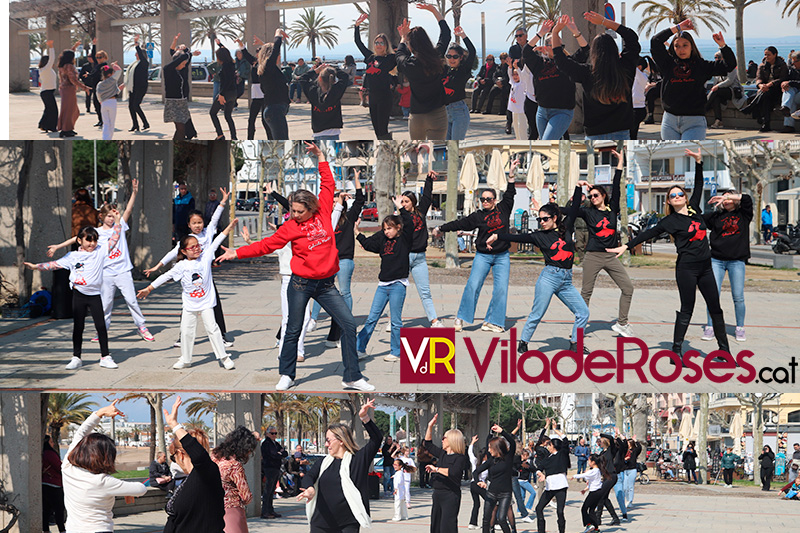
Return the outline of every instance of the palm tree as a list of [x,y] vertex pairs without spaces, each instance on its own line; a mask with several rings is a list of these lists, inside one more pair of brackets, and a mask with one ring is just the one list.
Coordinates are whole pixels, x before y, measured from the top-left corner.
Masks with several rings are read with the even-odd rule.
[[334,417],[338,417],[340,410],[340,404],[338,399],[321,396],[316,396],[310,399],[310,407],[320,413],[321,419],[321,423],[323,430],[326,430],[329,424],[329,418]]
[[41,58],[47,52],[46,37],[45,33],[30,33],[29,36],[29,46],[30,50],[38,53]]
[[189,417],[186,421],[181,424],[187,429],[198,429],[208,433],[210,428],[206,425],[204,421],[198,417]]
[[[752,5],[765,0],[723,0],[725,4],[734,9],[735,15],[735,32],[737,65],[739,78],[742,83],[745,83],[747,79],[745,51],[743,34],[744,16],[744,9]],[[793,0],[797,2],[800,7],[800,0]]]
[[236,30],[237,25],[227,16],[210,16],[190,20],[190,28],[192,35],[192,48],[197,47],[208,41],[211,47],[212,59],[215,59],[216,39],[226,39],[233,40],[240,37]]
[[[561,0],[511,0],[509,9],[505,11],[511,14],[507,20],[507,25],[511,25],[512,29],[510,36],[512,36],[516,28],[523,27],[530,28],[533,26],[538,26],[546,20],[556,20],[561,14]],[[524,25],[523,22],[523,6],[524,8]]]
[[785,0],[785,5],[783,10],[781,14],[783,18],[784,18],[795,13],[797,18],[797,22],[800,26],[800,0]]
[[639,33],[648,37],[668,25],[678,23],[689,18],[697,29],[701,24],[707,27],[710,31],[715,32],[726,27],[728,23],[723,14],[724,8],[715,0],[672,0],[668,3],[661,0],[638,0],[633,6],[634,11],[642,7],[642,19],[638,28]]
[[[164,422],[163,411],[163,401],[172,394],[158,393],[127,393],[118,400],[121,402],[144,399],[148,402],[150,409],[150,461],[152,462],[155,458],[156,447],[160,451],[166,452],[166,446]],[[134,439],[138,442],[138,429],[134,429]]]
[[161,37],[160,24],[156,23],[138,23],[126,27],[123,35],[124,47],[125,51],[134,49],[134,36],[141,35],[140,41],[142,48],[148,43],[152,42],[156,48],[160,47]]
[[93,408],[97,406],[96,402],[91,401],[87,401],[90,395],[85,393],[50,393],[48,400],[47,424],[50,429],[50,434],[53,441],[54,448],[59,449],[62,430],[65,425],[76,424],[80,424],[84,421],[91,415]]
[[294,21],[290,27],[290,33],[292,37],[291,46],[298,46],[304,42],[311,48],[312,56],[317,57],[316,48],[317,42],[323,43],[326,47],[331,48],[338,44],[338,35],[339,27],[331,23],[331,19],[327,18],[313,7],[304,9],[298,20]]
[[280,393],[264,394],[265,405],[264,412],[265,419],[263,423],[273,422],[278,432],[279,438],[286,438],[286,420],[287,416],[302,408],[302,404],[296,400],[295,395]]
[[185,404],[186,414],[191,417],[196,416],[212,415],[214,439],[215,444],[218,442],[217,427],[217,410],[220,398],[220,394],[209,393],[202,396],[189,398]]

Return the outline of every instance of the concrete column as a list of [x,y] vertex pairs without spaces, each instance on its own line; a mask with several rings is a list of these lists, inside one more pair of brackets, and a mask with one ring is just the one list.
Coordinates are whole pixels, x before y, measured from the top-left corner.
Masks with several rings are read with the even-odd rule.
[[[185,44],[191,48],[191,42],[190,19],[179,19],[178,15],[187,11],[188,3],[182,0],[161,0],[160,4],[161,32],[161,59],[162,66],[171,60],[170,46],[174,37],[180,33],[178,44]],[[191,76],[189,77],[190,91],[190,95],[189,99],[191,102]],[[162,98],[164,93],[164,87],[162,82]]]
[[[263,413],[263,407],[260,394],[240,394],[226,393],[220,395],[217,408],[217,442],[220,442],[225,435],[240,425],[252,430],[260,430]],[[253,500],[246,508],[247,516],[260,516],[261,498],[261,459],[260,448],[257,449],[253,456],[244,466],[245,473],[253,495]]]
[[[42,443],[41,398],[39,392],[15,393],[7,392],[0,395],[0,479],[11,503],[20,511],[18,521],[9,532],[16,533],[42,531],[42,516],[41,503],[42,499],[41,482],[42,461],[41,456]],[[0,513],[0,529],[7,527],[10,517],[7,513]]]
[[58,12],[47,15],[46,19],[47,37],[48,40],[53,40],[56,56],[60,55],[63,50],[71,48],[73,44],[71,37],[70,30],[62,30],[61,28],[70,24],[70,14],[66,12]]
[[433,442],[438,444],[439,440],[443,435],[447,428],[444,427],[443,397],[444,394],[438,393],[434,395],[432,406],[435,413],[438,417],[433,429]]
[[478,443],[481,447],[486,442],[486,438],[490,430],[491,425],[490,414],[490,396],[487,396],[485,401],[477,407],[477,416],[476,414],[477,424],[476,433],[479,439]]
[[392,45],[396,48],[400,41],[400,37],[396,29],[401,23],[403,19],[408,17],[408,2],[397,0],[370,0],[370,15],[369,40],[365,42],[371,50],[375,36],[380,33],[384,33],[389,36]]
[[[186,179],[189,190],[195,199],[196,207],[199,211],[204,211],[208,198],[208,194],[211,189],[215,190],[221,200],[219,188],[224,186],[230,193],[230,159],[231,141],[207,141],[199,145],[195,143],[178,144],[178,149],[194,149],[203,160],[203,164],[198,164],[189,169]],[[219,228],[224,227],[230,219],[228,209],[220,221]]]
[[108,5],[100,5],[95,9],[96,23],[96,27],[97,49],[106,51],[109,57],[109,62],[117,61],[120,66],[124,66],[123,55],[123,26],[111,26],[112,20],[122,18],[122,13],[119,8]]
[[[602,27],[588,23],[581,14],[587,11],[594,11],[602,15],[604,12],[604,2],[597,0],[562,0],[562,13],[568,13],[575,14],[574,19],[578,29],[590,44],[595,36],[602,30]],[[569,131],[571,133],[583,133],[583,92],[582,87],[579,83],[576,89],[577,93],[573,119]],[[564,30],[561,35],[562,41],[568,50],[572,52],[578,49],[577,39],[574,38],[569,30]]]
[[18,30],[23,30],[28,28],[28,18],[16,19],[11,18],[9,22],[9,92],[26,92],[30,90],[30,76],[29,65],[30,59],[29,38],[27,34],[20,34]]
[[[282,25],[281,10],[270,10],[268,11],[264,9],[268,2],[272,3],[276,0],[247,0],[247,20],[246,25],[247,37],[252,43],[252,35],[258,35],[266,44],[274,40],[275,31]],[[253,21],[250,20],[250,13],[253,13]],[[286,58],[282,56],[282,61]]]
[[130,164],[131,176],[140,180],[140,187],[133,213],[129,222],[129,246],[134,267],[134,277],[141,277],[141,270],[154,265],[172,247],[173,145],[171,141],[131,142],[131,159]]

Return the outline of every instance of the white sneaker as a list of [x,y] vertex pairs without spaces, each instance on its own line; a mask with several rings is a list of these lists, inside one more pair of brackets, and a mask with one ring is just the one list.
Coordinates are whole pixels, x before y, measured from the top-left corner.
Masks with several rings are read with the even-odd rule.
[[354,389],[365,392],[370,392],[375,390],[375,387],[367,382],[365,379],[362,378],[354,382],[348,382],[342,381],[342,387],[346,389]]
[[74,370],[80,368],[82,365],[82,359],[78,357],[73,356],[71,360],[66,366],[65,368],[68,370]]
[[144,326],[140,328],[139,327],[138,332],[143,339],[144,340],[149,342],[153,342],[155,341],[154,337],[149,331],[147,327]]
[[548,504],[549,507],[553,508],[557,508],[557,504],[555,500],[551,500]]
[[306,332],[308,333],[312,332],[315,328],[317,323],[315,319],[310,319],[308,323],[306,328]]
[[396,356],[392,354],[387,354],[389,355],[384,356],[383,360],[389,362],[395,362],[400,360],[400,357]]
[[113,369],[117,369],[118,365],[114,362],[113,358],[109,355],[103,357],[101,357],[99,365],[103,368]]
[[285,375],[281,375],[278,383],[276,384],[275,389],[279,391],[285,391],[289,389],[295,385],[295,381],[290,378],[289,376]]
[[100,337],[96,336],[91,339],[91,342],[99,342],[99,338]]
[[341,342],[339,341],[332,341],[326,340],[325,345],[326,348],[340,348],[341,346]]
[[530,515],[526,515],[526,516],[519,519],[520,522],[531,523],[535,522],[534,521],[534,520]]
[[701,340],[706,341],[710,341],[715,339],[713,328],[708,326],[704,326],[703,329],[703,335],[701,336]]
[[437,320],[436,322],[432,323],[430,327],[433,328],[441,328],[446,327],[443,322],[442,320]]
[[178,348],[182,347],[181,346],[181,342],[180,338],[175,342],[173,343],[173,347]]
[[737,326],[735,330],[735,338],[737,342],[745,342],[746,340],[746,336],[744,327],[739,327]]
[[231,358],[229,354],[228,356],[220,360],[223,366],[226,370],[231,370],[235,368],[235,364],[233,360]]
[[611,326],[611,329],[618,334],[623,337],[634,337],[634,334],[629,324],[621,325],[618,322]]
[[191,366],[191,362],[185,362],[179,359],[172,367],[174,369],[179,370],[183,369],[188,368]]
[[357,351],[358,359],[363,359],[368,357],[368,354],[364,351]]
[[484,323],[481,327],[481,331],[485,331],[497,333],[504,333],[505,330],[501,327],[497,325],[489,323]]
[[473,524],[469,524],[468,529],[471,530],[476,530],[480,529],[480,526]]
[[390,333],[392,329],[391,323],[389,323],[386,325],[385,332]]
[[226,348],[235,346],[234,345],[234,341],[229,338],[226,333],[226,335],[223,335],[223,344]]
[[454,321],[454,328],[455,332],[461,332],[463,327],[463,320],[458,318],[457,317]]

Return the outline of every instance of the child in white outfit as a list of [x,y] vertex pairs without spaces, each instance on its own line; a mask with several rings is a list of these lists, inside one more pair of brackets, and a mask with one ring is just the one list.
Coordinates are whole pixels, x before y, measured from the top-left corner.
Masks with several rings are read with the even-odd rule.
[[510,69],[510,77],[511,89],[507,108],[512,114],[512,123],[516,140],[525,140],[528,138],[527,129],[528,125],[524,107],[526,96],[525,91],[525,87],[520,78],[520,74],[517,68]]
[[406,476],[410,477],[410,472],[415,468],[407,464],[400,458],[395,458],[393,465],[395,472],[393,476],[394,493],[394,516],[391,521],[408,520],[409,487],[406,483]]

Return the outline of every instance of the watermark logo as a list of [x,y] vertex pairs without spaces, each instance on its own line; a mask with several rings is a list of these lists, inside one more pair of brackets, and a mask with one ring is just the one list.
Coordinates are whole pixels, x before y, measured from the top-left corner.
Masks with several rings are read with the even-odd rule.
[[401,328],[401,343],[400,384],[455,384],[455,330],[451,328]]

